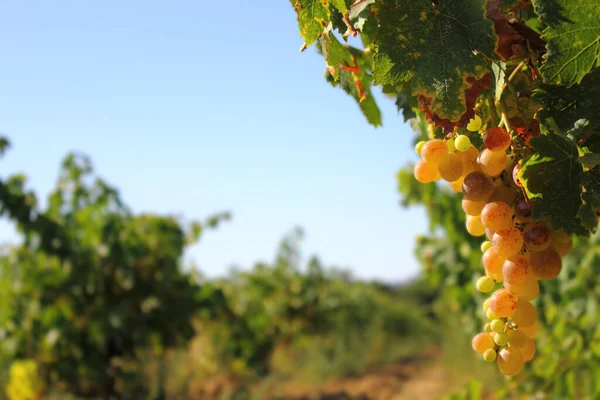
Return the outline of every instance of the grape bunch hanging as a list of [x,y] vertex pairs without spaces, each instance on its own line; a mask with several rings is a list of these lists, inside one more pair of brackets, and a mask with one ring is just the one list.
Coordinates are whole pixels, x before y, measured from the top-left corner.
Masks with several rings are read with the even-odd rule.
[[[435,182],[441,179],[446,180],[454,191],[463,193],[462,207],[466,215],[466,229],[472,235],[478,237],[488,236],[481,246],[485,275],[478,279],[476,285],[478,291],[492,294],[482,305],[489,322],[485,324],[484,331],[473,338],[471,347],[488,362],[496,362],[501,372],[510,376],[518,375],[523,369],[525,363],[533,359],[535,352],[534,338],[538,330],[536,309],[531,303],[539,294],[539,280],[557,278],[562,268],[562,257],[570,252],[572,245],[571,236],[562,231],[553,230],[543,222],[532,220],[532,208],[522,189],[519,179],[520,161],[518,147],[508,131],[501,127],[493,127],[481,132],[484,147],[482,151],[472,145],[469,136],[453,134],[443,140],[439,139],[419,142],[415,149],[422,158],[414,167],[414,176],[421,183]],[[478,131],[483,123],[477,115],[466,128],[471,131]]]

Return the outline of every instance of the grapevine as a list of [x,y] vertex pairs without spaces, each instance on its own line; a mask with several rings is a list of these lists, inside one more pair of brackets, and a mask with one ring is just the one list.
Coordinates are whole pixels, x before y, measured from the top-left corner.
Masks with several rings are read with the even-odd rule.
[[[403,0],[358,0],[352,3],[342,0],[297,0],[292,2],[304,42],[303,50],[314,43],[325,58],[325,74],[328,81],[353,96],[369,122],[376,126],[381,125],[381,114],[373,95],[372,86],[380,85],[384,94],[394,99],[405,120],[410,120],[420,137],[414,148],[421,159],[413,166],[414,179],[426,185],[445,180],[453,190],[463,194],[462,206],[466,216],[466,229],[472,236],[486,238],[481,245],[482,275],[474,278],[477,291],[491,294],[482,306],[488,322],[472,341],[472,347],[485,361],[495,362],[502,373],[511,376],[519,374],[526,363],[534,358],[536,350],[534,339],[538,330],[535,301],[544,282],[559,277],[563,258],[573,248],[573,235],[586,237],[597,230],[600,211],[600,136],[598,132],[600,92],[600,6],[589,0],[439,0],[425,1]],[[361,38],[358,46],[349,45],[352,37]]]

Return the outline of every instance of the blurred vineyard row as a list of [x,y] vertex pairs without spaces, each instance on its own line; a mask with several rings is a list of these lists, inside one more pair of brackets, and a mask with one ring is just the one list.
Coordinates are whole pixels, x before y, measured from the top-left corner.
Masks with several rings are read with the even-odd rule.
[[[229,213],[216,214],[200,222],[166,216],[132,213],[114,188],[95,174],[90,161],[82,155],[68,154],[60,168],[58,182],[41,209],[38,196],[27,188],[24,174],[0,179],[0,212],[14,224],[22,236],[22,243],[2,248],[0,264],[0,399],[23,400],[44,398],[59,399],[153,399],[264,398],[277,395],[278,382],[296,381],[316,384],[331,376],[347,376],[419,351],[434,340],[432,304],[437,292],[421,282],[402,287],[356,281],[343,269],[326,267],[314,256],[304,263],[301,251],[302,231],[297,228],[284,237],[272,263],[259,263],[245,270],[233,270],[226,278],[209,280],[181,259],[186,247],[197,242],[203,233],[229,219]],[[260,383],[268,379],[270,394]],[[8,141],[2,140],[2,152],[8,148]]]

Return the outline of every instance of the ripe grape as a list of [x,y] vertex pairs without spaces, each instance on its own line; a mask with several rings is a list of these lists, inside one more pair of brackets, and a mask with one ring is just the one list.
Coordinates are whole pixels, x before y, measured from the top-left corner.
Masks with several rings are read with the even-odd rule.
[[537,322],[529,326],[525,326],[519,327],[519,330],[526,334],[529,338],[535,338],[539,329]]
[[554,241],[551,243],[551,247],[562,257],[566,256],[571,250],[573,245],[572,240],[570,240],[566,242],[562,242]]
[[497,185],[494,189],[492,193],[486,202],[488,203],[493,202],[500,201],[508,204],[512,204],[515,194],[514,190],[506,186],[502,185]]
[[521,198],[515,202],[514,207],[514,213],[516,218],[521,222],[530,222],[532,219],[532,209],[529,203],[525,199]]
[[513,209],[507,204],[500,201],[487,203],[481,212],[481,220],[485,228],[497,231],[507,229],[513,227],[512,215],[513,217]]
[[491,230],[486,228],[486,237],[491,241],[495,232]]
[[523,356],[519,350],[515,348],[503,348],[498,354],[498,366],[501,372],[509,376],[513,376],[519,374],[523,370],[524,366],[524,360]]
[[529,326],[535,323],[537,316],[537,312],[534,306],[530,302],[520,300],[518,304],[512,317],[513,322],[519,326]]
[[468,136],[464,135],[458,135],[455,140],[455,145],[456,149],[460,152],[464,152],[468,150],[471,146],[471,142]]
[[458,155],[450,153],[439,163],[438,168],[440,174],[443,179],[449,182],[455,181],[462,176],[463,168],[462,163]]
[[465,178],[463,185],[463,191],[465,198],[474,201],[483,201],[487,200],[492,193],[494,188],[491,179],[481,172],[475,171],[468,174]]
[[511,228],[499,231],[498,231],[493,235],[492,242],[495,249],[497,250],[498,254],[507,258],[512,256],[518,253],[522,249],[523,243],[523,239],[521,233],[518,229],[514,228]]
[[486,149],[479,155],[478,161],[482,171],[487,175],[492,176],[496,176],[502,173],[506,166],[507,159],[507,155],[503,151],[499,152],[494,152],[490,150]]
[[568,234],[562,230],[552,230],[551,233],[552,238],[554,242],[564,243],[568,243],[572,240],[571,235]]
[[525,244],[529,250],[539,252],[544,250],[548,248],[551,244],[552,239],[550,231],[544,223],[539,222],[527,225],[523,231],[523,240]]
[[482,121],[480,117],[476,114],[474,116],[469,122],[467,126],[467,130],[474,132],[478,131],[481,127],[482,125]]
[[448,150],[446,144],[442,140],[434,139],[430,140],[424,144],[421,150],[421,155],[424,161],[432,165],[437,165],[443,161],[448,154]]
[[426,141],[419,141],[415,146],[415,150],[418,155],[421,156],[421,152],[424,145],[425,145]]
[[504,281],[512,285],[518,284],[522,284],[526,280],[531,278],[532,268],[527,257],[519,254],[517,254],[508,258],[503,264],[502,270]]
[[523,357],[523,360],[526,362],[532,360],[535,355],[536,350],[535,345],[535,344],[531,338],[529,338],[529,339],[523,348],[521,348],[521,352]]
[[510,146],[511,142],[511,138],[509,133],[505,129],[497,127],[492,127],[486,131],[483,137],[485,147],[491,151],[496,152],[503,152],[507,150]]
[[533,273],[538,279],[554,279],[560,274],[562,267],[562,263],[561,256],[553,248],[549,248],[540,252],[532,252],[529,257]]
[[499,319],[494,319],[496,320],[491,321],[490,326],[493,332],[499,333],[503,332],[505,327],[505,323],[503,320]]
[[508,332],[508,342],[509,346],[514,347],[518,349],[522,349],[526,345],[529,340],[531,340],[527,335],[520,330],[512,330]]
[[494,340],[497,345],[501,346],[505,346],[508,342],[508,337],[506,333],[502,332],[501,333],[497,333],[494,337]]
[[482,252],[484,252],[488,250],[488,249],[492,247],[492,245],[491,241],[485,241],[481,244],[480,248]]
[[530,301],[536,298],[539,294],[539,284],[537,280],[532,273],[529,279],[519,284],[510,284],[504,280],[504,288],[512,295],[517,297],[521,300]]
[[483,354],[484,361],[493,362],[496,360],[497,354],[495,350],[493,349],[487,349]]
[[490,310],[496,315],[503,318],[510,317],[514,312],[518,304],[518,299],[514,296],[509,293],[504,289],[500,289],[493,293],[490,299]]
[[470,146],[466,151],[457,153],[461,159],[463,166],[463,175],[467,175],[472,172],[480,170],[480,168],[477,162],[477,159],[479,155],[479,150],[473,146]]
[[480,278],[477,280],[476,285],[477,290],[483,293],[486,293],[491,291],[494,289],[495,283],[494,279],[488,276],[484,276]]
[[475,237],[482,236],[485,234],[485,229],[483,225],[479,216],[473,216],[467,215],[466,220],[466,228],[470,235],[475,236]]
[[462,177],[450,183],[449,182],[450,187],[454,190],[453,191],[458,193],[462,193],[462,184],[464,180],[464,177]]
[[490,334],[486,333],[478,333],[472,340],[472,346],[474,350],[478,353],[483,354],[486,350],[494,347],[494,339]]
[[485,203],[481,201],[474,201],[464,198],[462,201],[462,207],[466,214],[469,215],[474,216],[478,216],[482,213],[481,212],[485,205]]
[[484,266],[487,275],[497,280],[503,280],[502,269],[503,263],[505,262],[505,258],[499,255],[495,248],[492,247],[485,251],[482,257],[482,263]]
[[414,171],[414,175],[417,180],[421,183],[429,183],[441,179],[441,176],[436,166],[427,163],[421,160],[420,160],[415,164]]
[[520,187],[524,186],[522,184],[522,183],[518,177],[519,174],[522,168],[522,165],[518,163],[514,166],[512,173],[513,180],[516,185]]

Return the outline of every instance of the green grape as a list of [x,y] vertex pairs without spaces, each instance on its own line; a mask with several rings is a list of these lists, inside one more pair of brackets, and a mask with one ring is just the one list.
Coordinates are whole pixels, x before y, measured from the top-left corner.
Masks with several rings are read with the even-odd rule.
[[484,276],[480,278],[479,278],[476,284],[476,286],[477,290],[483,293],[487,293],[493,290],[495,285],[495,283],[494,279],[488,276]]
[[498,318],[498,317],[493,311],[490,306],[486,312],[486,317],[487,315],[488,320],[493,320]]
[[472,340],[472,346],[474,350],[478,353],[483,354],[486,350],[494,347],[494,340],[492,336],[488,333],[478,333]]
[[484,241],[481,245],[480,250],[485,253],[486,251],[492,247],[492,245],[491,241]]
[[494,340],[497,345],[501,346],[505,346],[508,342],[508,337],[506,333],[502,332],[500,333],[496,333],[495,337],[494,335]]
[[467,151],[471,146],[471,142],[468,136],[464,135],[458,135],[455,140],[455,146],[458,151],[463,152]]
[[451,139],[446,140],[446,144],[447,146],[448,152],[453,152],[456,150],[455,146],[455,142],[454,138],[449,138]]
[[467,130],[474,132],[478,131],[482,126],[482,121],[480,117],[476,114],[474,116],[469,122],[467,126]]
[[494,331],[492,329],[490,323],[486,323],[484,326],[484,330],[486,333],[490,333]]
[[490,299],[491,298],[489,298],[485,300],[483,304],[483,310],[485,313],[489,309]]
[[421,141],[417,143],[415,147],[415,150],[418,155],[421,156],[421,152],[423,147],[426,143],[426,141]]
[[496,359],[497,358],[497,354],[495,350],[493,349],[488,349],[483,353],[483,357],[485,361],[490,362],[494,362]]
[[490,325],[493,332],[500,333],[502,333],[503,332],[505,327],[505,323],[503,320],[499,319],[494,319],[496,320],[491,321]]

